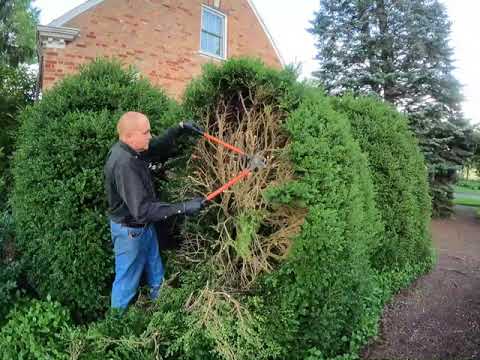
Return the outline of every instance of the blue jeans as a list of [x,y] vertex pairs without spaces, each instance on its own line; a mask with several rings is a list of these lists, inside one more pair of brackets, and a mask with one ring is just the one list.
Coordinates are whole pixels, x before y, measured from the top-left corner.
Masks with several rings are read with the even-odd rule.
[[115,257],[115,279],[113,283],[112,290],[111,307],[117,309],[126,309],[130,302],[136,294],[142,274],[145,270],[147,283],[150,289],[150,298],[157,299],[160,287],[163,281],[164,271],[163,265],[160,257],[156,232],[153,225],[149,225],[143,228],[135,228],[127,227],[111,221],[110,224]]

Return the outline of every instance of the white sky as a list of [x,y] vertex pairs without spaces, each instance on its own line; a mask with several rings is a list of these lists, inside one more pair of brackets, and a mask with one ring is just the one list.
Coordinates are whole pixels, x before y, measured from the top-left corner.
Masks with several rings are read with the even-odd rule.
[[[306,77],[310,76],[311,72],[316,69],[314,37],[305,30],[310,27],[309,21],[313,19],[313,12],[319,9],[320,0],[252,0],[262,16],[286,63],[302,63],[302,75]],[[455,52],[454,58],[456,67],[455,75],[462,84],[464,97],[463,109],[466,117],[471,119],[475,123],[480,123],[480,66],[477,58],[480,54],[480,42],[476,33],[480,4],[480,0],[441,0],[447,7],[452,26],[451,44]],[[34,5],[41,10],[40,20],[41,24],[46,24],[78,5],[84,2],[84,0],[34,0]]]

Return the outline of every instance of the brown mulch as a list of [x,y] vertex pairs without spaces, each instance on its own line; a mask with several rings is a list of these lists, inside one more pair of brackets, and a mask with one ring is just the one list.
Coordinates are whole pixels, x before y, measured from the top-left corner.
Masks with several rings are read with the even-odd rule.
[[433,271],[414,282],[409,288],[402,291],[385,307],[381,323],[381,330],[378,339],[367,346],[362,353],[362,359],[456,359],[480,359],[480,221],[476,219],[473,207],[456,206],[456,215],[450,219],[432,220],[432,232],[434,243],[438,252],[438,263]]

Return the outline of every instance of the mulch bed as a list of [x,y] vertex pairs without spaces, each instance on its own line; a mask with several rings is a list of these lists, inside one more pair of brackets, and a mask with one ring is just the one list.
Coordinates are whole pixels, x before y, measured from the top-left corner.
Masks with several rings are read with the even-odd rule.
[[457,206],[455,215],[452,219],[432,220],[433,240],[438,252],[438,264],[432,272],[420,278],[409,287],[395,296],[392,302],[385,307],[381,323],[381,331],[379,337],[364,349],[362,356],[365,359],[480,359],[480,221],[476,219],[473,208]]

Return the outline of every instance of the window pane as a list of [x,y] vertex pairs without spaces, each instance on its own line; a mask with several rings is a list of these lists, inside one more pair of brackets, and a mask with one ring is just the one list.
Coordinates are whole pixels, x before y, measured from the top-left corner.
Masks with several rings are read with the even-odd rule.
[[203,30],[217,35],[221,37],[223,37],[223,17],[212,13],[207,10],[203,9]]
[[222,15],[210,10],[206,8],[202,8],[202,19],[201,42],[201,50],[207,53],[209,53],[223,58],[225,55],[225,47],[224,43],[225,39],[225,17]]
[[223,57],[223,39],[205,32],[202,32],[201,41],[201,47],[203,51],[217,55]]

